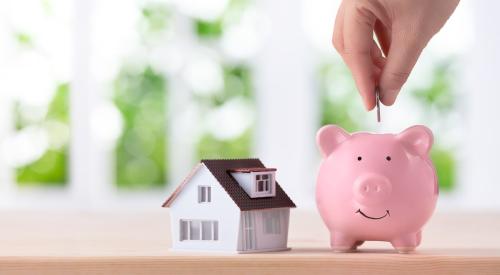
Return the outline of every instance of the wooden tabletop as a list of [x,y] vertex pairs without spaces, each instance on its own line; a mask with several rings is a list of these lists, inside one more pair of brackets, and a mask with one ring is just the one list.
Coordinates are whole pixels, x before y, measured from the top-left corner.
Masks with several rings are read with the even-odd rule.
[[86,212],[64,211],[24,212],[0,211],[0,274],[186,274],[376,274],[380,273],[389,274],[500,274],[500,213],[439,213],[434,216],[424,231],[422,244],[414,254],[398,254],[386,243],[371,242],[362,246],[358,253],[334,253],[328,247],[328,233],[316,212],[292,209],[289,239],[290,251],[275,253],[245,254],[202,253],[170,252],[168,209],[159,209],[154,211]]

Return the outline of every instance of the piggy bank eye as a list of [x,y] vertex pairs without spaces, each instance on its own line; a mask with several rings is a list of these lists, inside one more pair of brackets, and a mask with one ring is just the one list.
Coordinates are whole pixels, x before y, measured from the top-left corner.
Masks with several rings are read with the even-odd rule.
[[391,157],[389,156],[387,156],[386,159],[387,161],[391,161]]
[[362,159],[361,155],[360,157],[359,155],[357,158],[358,161],[361,161]]

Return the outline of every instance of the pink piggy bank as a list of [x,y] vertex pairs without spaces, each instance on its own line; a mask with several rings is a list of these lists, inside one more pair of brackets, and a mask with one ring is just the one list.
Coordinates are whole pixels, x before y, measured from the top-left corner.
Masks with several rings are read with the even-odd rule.
[[334,125],[327,125],[318,130],[317,141],[323,157],[317,180],[316,199],[320,214],[331,234],[331,248],[336,251],[347,251],[354,250],[365,241],[388,241],[400,252],[408,252],[413,250],[420,244],[422,227],[430,218],[434,210],[438,195],[437,176],[428,155],[434,139],[432,133],[426,126],[413,126],[398,134],[374,134],[362,132],[351,134]]

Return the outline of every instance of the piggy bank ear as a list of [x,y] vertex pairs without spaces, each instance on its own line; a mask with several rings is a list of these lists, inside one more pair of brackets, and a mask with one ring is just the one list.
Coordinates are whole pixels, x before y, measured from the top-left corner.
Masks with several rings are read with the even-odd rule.
[[348,139],[350,135],[344,130],[342,128],[335,125],[328,125],[321,128],[318,132],[316,138],[317,143],[323,156],[323,157],[327,157],[339,144]]
[[425,156],[429,153],[433,143],[433,135],[430,129],[426,127],[421,125],[417,125],[409,128],[397,135],[397,139],[401,141],[407,150],[414,155]]

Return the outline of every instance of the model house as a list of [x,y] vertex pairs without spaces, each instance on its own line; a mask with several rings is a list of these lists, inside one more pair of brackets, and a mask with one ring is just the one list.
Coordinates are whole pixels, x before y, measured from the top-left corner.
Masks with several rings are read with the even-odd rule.
[[234,160],[202,160],[166,201],[162,206],[170,208],[172,243],[173,250],[199,250],[232,251],[242,253],[287,250],[287,243],[289,220],[289,210],[296,206],[275,180],[276,168],[267,168],[257,159],[236,159]]

